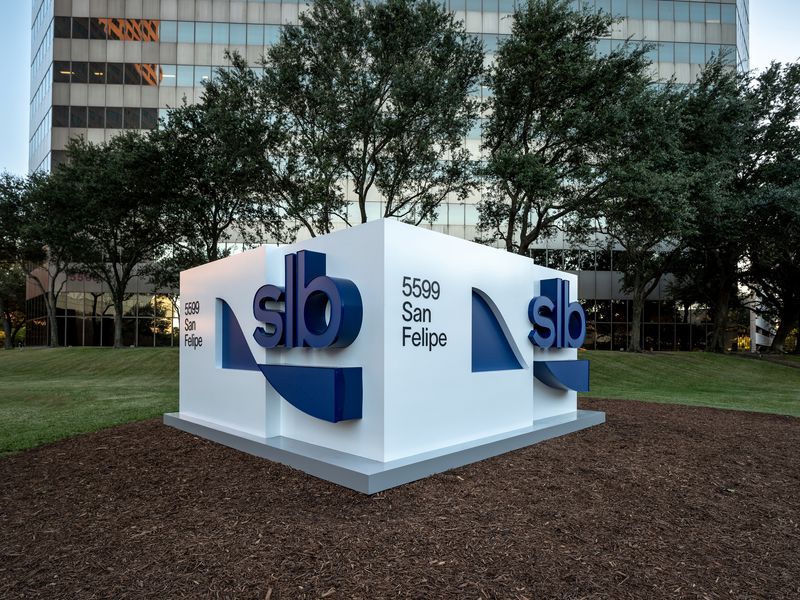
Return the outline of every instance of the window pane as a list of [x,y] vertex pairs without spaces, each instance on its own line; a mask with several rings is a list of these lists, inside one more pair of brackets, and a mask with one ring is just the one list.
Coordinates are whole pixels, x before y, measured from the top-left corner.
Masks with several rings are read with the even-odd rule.
[[72,19],[72,37],[75,39],[88,39],[89,35],[89,18],[80,18],[76,17]]
[[108,84],[123,84],[123,65],[120,63],[107,63],[106,79]]
[[248,45],[258,46],[263,45],[264,41],[264,25],[247,25],[247,41]]
[[71,38],[71,21],[70,17],[55,17],[54,22],[54,38]]
[[247,41],[246,36],[246,26],[243,24],[230,24],[230,45],[246,45]]
[[177,21],[162,21],[160,25],[160,42],[170,42],[172,43],[177,42]]
[[193,67],[185,65],[178,65],[177,68],[177,85],[185,87],[193,87]]
[[137,64],[126,63],[124,66],[124,80],[125,84],[132,85],[141,85],[142,81],[141,74],[137,68]]
[[105,107],[89,107],[88,114],[88,128],[105,128]]
[[675,7],[674,12],[676,21],[689,22],[689,2],[681,1],[675,2]]
[[693,3],[690,6],[690,18],[691,22],[705,22],[705,4]]
[[195,26],[195,43],[206,43],[208,44],[212,43],[212,28],[211,23],[198,22]]
[[707,3],[706,6],[706,22],[719,23],[721,19],[720,10],[720,5],[715,3]]
[[140,109],[136,108],[124,108],[124,129],[140,129]]
[[211,81],[211,67],[207,66],[195,66],[194,69],[195,74],[195,78],[194,83],[195,87],[201,87],[205,83]]
[[71,67],[69,61],[55,61],[53,71],[53,82],[69,83],[71,75]]
[[658,0],[644,0],[643,7],[643,19],[658,20]]
[[636,19],[642,19],[643,12],[642,11],[642,0],[628,0],[627,5],[627,13],[629,18]]
[[674,3],[672,0],[666,1],[661,0],[659,4],[659,18],[662,20],[674,20]]
[[52,123],[53,127],[69,127],[69,106],[53,106],[52,111]]
[[106,31],[105,27],[101,24],[99,18],[91,18],[90,21],[90,35],[91,39],[106,39]]
[[229,25],[226,23],[214,23],[213,25],[212,34],[213,44],[222,45],[227,46],[229,42]]
[[83,107],[71,106],[70,109],[70,127],[77,128],[83,128],[87,127],[87,107]]
[[693,43],[691,46],[691,53],[690,62],[696,64],[705,64],[705,45]]
[[72,62],[72,76],[71,81],[74,83],[88,83],[88,63],[80,62]]
[[93,62],[89,64],[89,83],[105,83],[106,79],[106,68],[105,63]]
[[662,62],[674,62],[674,44],[669,42],[665,42],[660,45],[659,52],[659,60]]
[[106,107],[106,128],[118,129],[122,128],[122,109],[117,107]]
[[722,5],[721,10],[721,22],[731,24],[735,23],[735,19],[736,7],[733,5]]
[[161,81],[160,85],[167,87],[175,87],[177,83],[176,80],[176,65],[161,65]]
[[265,35],[265,41],[267,45],[273,45],[278,43],[280,38],[280,26],[276,25],[267,25]]
[[177,41],[180,43],[194,43],[194,22],[188,22],[182,21],[178,23],[178,30]]
[[158,117],[158,108],[141,108],[141,129],[154,129],[157,127]]
[[675,62],[686,63],[690,63],[690,43],[675,43],[674,47],[675,57]]

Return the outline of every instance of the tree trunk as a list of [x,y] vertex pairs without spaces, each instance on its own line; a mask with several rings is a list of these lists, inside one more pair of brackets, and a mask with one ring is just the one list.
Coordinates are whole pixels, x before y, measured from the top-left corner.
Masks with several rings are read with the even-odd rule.
[[778,327],[776,334],[768,351],[766,352],[778,354],[785,352],[785,343],[788,336],[795,326],[797,321],[797,317],[794,310],[783,309],[780,314],[780,318]]
[[705,351],[717,352],[721,353],[725,352],[726,332],[728,327],[730,299],[731,292],[729,286],[722,286],[719,290],[714,318],[714,325],[710,343]]
[[114,304],[115,308],[114,323],[114,348],[122,348],[122,332],[123,316],[122,318],[123,303],[121,299],[117,300],[115,298]]
[[46,295],[46,305],[49,329],[49,346],[54,348],[59,346],[58,333],[58,326],[56,314],[56,297],[54,291],[48,291]]
[[0,299],[0,319],[2,319],[3,328],[4,334],[4,345],[5,349],[9,349],[13,348],[13,343],[11,323],[9,316],[5,312],[2,299]]
[[627,351],[636,352],[642,352],[641,337],[641,325],[644,301],[643,292],[645,291],[637,287],[633,291],[631,321],[631,333]]

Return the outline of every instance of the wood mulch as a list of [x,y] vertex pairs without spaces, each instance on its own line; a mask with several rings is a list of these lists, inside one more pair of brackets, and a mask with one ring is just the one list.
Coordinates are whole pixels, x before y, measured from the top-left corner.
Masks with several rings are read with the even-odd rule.
[[125,425],[0,459],[0,598],[471,598],[800,598],[800,419],[729,411],[618,401],[585,401],[582,407],[608,411],[605,425],[462,468],[369,497],[163,426],[156,421]]

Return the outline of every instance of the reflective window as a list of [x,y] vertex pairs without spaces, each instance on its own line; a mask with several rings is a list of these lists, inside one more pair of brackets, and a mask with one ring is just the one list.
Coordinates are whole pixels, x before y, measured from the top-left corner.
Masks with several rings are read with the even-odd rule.
[[199,43],[212,44],[212,23],[198,22],[195,26],[195,43],[201,44]]
[[71,64],[72,74],[72,83],[88,83],[89,64],[82,62],[74,62],[74,60]]
[[70,17],[54,17],[54,37],[59,38],[71,38],[71,21]]
[[88,112],[88,128],[105,128],[105,107],[89,107]]
[[674,48],[675,62],[686,63],[690,62],[690,43],[675,43]]
[[162,21],[160,27],[160,41],[165,42],[170,42],[172,43],[177,42],[177,21]]
[[212,38],[213,44],[222,45],[227,46],[229,42],[229,27],[228,23],[214,23],[212,27]]
[[123,64],[119,63],[107,63],[106,79],[108,84],[122,84],[124,80],[123,77]]
[[103,23],[101,23],[100,19],[92,18],[90,22],[90,35],[91,39],[107,39],[107,35],[106,28]]
[[627,0],[627,13],[630,18],[635,19],[642,19],[643,15],[642,0]]
[[141,71],[137,67],[138,65],[128,63],[124,65],[124,83],[130,85],[141,85],[142,83]]
[[205,83],[210,82],[211,78],[211,66],[195,66],[194,71],[195,75],[194,82],[195,87],[199,87]]
[[106,107],[106,127],[112,129],[122,129],[122,109],[118,107]]
[[719,23],[721,19],[720,4],[710,3],[706,5],[706,22],[715,23]]
[[54,61],[53,78],[53,82],[64,83],[69,83],[71,78],[71,67],[69,61]]
[[691,22],[705,22],[705,4],[695,3],[690,3],[690,18]]
[[230,45],[247,45],[247,40],[246,25],[242,24],[230,24]]
[[69,127],[69,106],[53,106],[52,111],[52,123],[53,127]]
[[643,0],[643,18],[651,20],[658,20],[658,0]]
[[97,83],[101,84],[106,82],[106,67],[105,63],[93,62],[89,64],[89,83]]
[[280,26],[276,25],[266,25],[265,38],[265,43],[268,45],[274,45],[278,43],[280,39]]
[[70,127],[77,128],[87,128],[87,107],[81,107],[71,106],[70,109]]
[[248,45],[254,45],[258,46],[264,44],[264,25],[247,25],[247,41]]
[[182,21],[178,22],[177,39],[178,43],[194,43],[194,22],[189,22]]
[[687,22],[690,20],[690,15],[689,2],[683,1],[676,1],[674,4],[674,13],[676,21]]
[[736,22],[736,7],[733,5],[726,5],[721,6],[721,19],[722,23],[733,24]]
[[177,72],[176,65],[161,65],[161,85],[168,87],[175,87],[177,84],[176,78]]
[[183,87],[193,87],[194,76],[193,75],[193,67],[185,65],[178,65],[177,68],[177,85]]
[[124,108],[124,129],[140,129],[140,109],[136,108]]
[[671,1],[663,1],[663,0],[659,2],[659,18],[662,20],[674,20],[674,2],[670,0]]
[[706,59],[705,48],[705,44],[701,44],[691,43],[690,54],[691,52],[690,62],[696,64],[704,64]]
[[141,108],[141,129],[155,129],[158,124],[158,108]]
[[75,39],[89,39],[89,18],[80,18],[76,17],[72,19],[72,37]]

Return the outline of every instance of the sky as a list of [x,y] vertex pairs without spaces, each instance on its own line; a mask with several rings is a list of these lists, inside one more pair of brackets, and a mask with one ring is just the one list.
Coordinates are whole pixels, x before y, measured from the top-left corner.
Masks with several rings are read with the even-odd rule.
[[[30,98],[30,52],[31,0],[0,0],[0,56],[5,57],[0,63],[0,80],[7,83],[0,93],[0,172],[6,171],[20,175],[27,173],[29,128],[28,109]],[[773,59],[781,62],[796,61],[800,58],[800,0],[750,0],[750,48],[752,69],[764,69]]]

